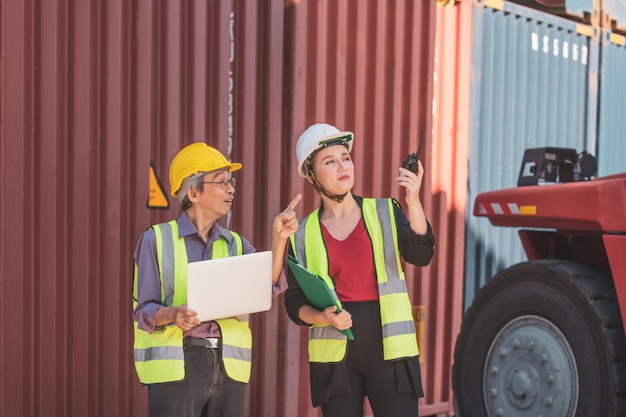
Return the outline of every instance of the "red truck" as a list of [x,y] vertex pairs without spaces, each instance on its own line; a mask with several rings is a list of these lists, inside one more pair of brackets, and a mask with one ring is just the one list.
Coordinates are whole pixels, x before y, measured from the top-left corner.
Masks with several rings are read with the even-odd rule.
[[528,260],[509,267],[498,273],[479,290],[465,314],[455,347],[452,380],[457,417],[626,417],[626,336],[624,330],[626,319],[626,173],[589,179],[590,169],[595,173],[595,159],[586,153],[576,154],[576,150],[557,148],[536,148],[525,152],[517,188],[480,193],[474,202],[473,215],[487,217],[494,226],[516,227]]

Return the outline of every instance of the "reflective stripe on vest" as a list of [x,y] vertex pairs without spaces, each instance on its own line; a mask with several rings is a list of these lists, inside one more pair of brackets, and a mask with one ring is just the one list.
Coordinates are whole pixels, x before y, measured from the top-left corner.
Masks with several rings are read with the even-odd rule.
[[394,202],[390,199],[363,199],[363,213],[366,226],[372,241],[381,310],[381,319],[383,334],[384,359],[388,360],[419,355],[417,343],[415,324],[412,314],[412,310],[405,279],[401,264],[396,224],[393,206]]
[[[176,381],[184,379],[184,353],[182,345],[182,330],[174,324],[167,325],[151,334],[139,329],[135,321],[135,365],[140,381],[145,384]],[[153,226],[156,238],[157,256],[161,281],[161,293],[163,305],[168,306],[185,304],[187,296],[187,268],[188,260],[184,238],[178,238],[178,227],[176,220]],[[252,340],[247,316],[216,321],[221,329],[222,342],[221,347],[224,366],[228,376],[237,381],[247,383],[249,379],[251,366],[251,350]],[[241,239],[236,233],[221,229],[228,238],[220,238],[212,244],[213,258],[241,255],[244,251]],[[136,300],[137,265],[135,265],[134,299]]]
[[[417,345],[415,326],[411,311],[411,306],[398,249],[396,223],[391,199],[363,199],[362,210],[365,225],[372,244],[375,268],[378,286],[383,336],[384,359],[388,360],[415,356],[419,353]],[[300,221],[300,228],[291,238],[292,248],[299,262],[310,270],[323,278],[336,296],[334,282],[330,276],[327,250],[323,241],[318,209]],[[314,362],[338,362],[344,359],[346,352],[347,340],[345,336],[330,326],[312,326],[309,331],[309,361]]]

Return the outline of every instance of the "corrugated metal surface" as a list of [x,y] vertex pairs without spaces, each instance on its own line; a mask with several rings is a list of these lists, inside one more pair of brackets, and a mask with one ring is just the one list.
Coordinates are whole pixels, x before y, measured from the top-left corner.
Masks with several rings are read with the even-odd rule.
[[[296,192],[305,192],[300,214],[315,207],[318,198],[293,170],[295,136],[308,124],[322,119],[356,131],[357,192],[364,195],[390,195],[403,200],[393,180],[402,157],[417,147],[420,128],[426,130],[426,144],[422,154],[428,175],[424,188],[424,203],[442,248],[429,268],[406,268],[414,303],[423,305],[426,321],[423,349],[426,396],[419,415],[447,415],[452,408],[448,377],[454,329],[458,328],[459,266],[449,266],[460,247],[450,243],[461,234],[462,171],[450,177],[444,170],[463,157],[463,149],[446,156],[457,137],[453,135],[435,144],[431,120],[433,89],[435,18],[434,3],[409,1],[214,1],[195,0],[154,2],[51,0],[3,1],[1,18],[0,187],[4,202],[0,206],[0,365],[0,416],[138,416],[147,415],[146,390],[138,385],[132,362],[131,287],[132,254],[138,236],[148,226],[178,215],[174,200],[168,210],[147,210],[150,165],[167,190],[169,161],[182,145],[203,139],[244,164],[230,224],[262,249],[269,245],[269,222]],[[253,378],[249,390],[249,416],[319,416],[310,406],[305,333],[287,320],[281,298],[270,312],[252,318],[255,341]]]
[[[282,103],[284,78],[283,44],[284,40],[284,2],[273,1],[234,1],[230,21],[234,20],[234,29],[229,36],[234,38],[228,46],[234,45],[234,62],[230,60],[233,106],[226,118],[233,118],[233,159],[242,161],[246,170],[239,176],[242,180],[238,185],[239,201],[233,213],[232,226],[246,236],[250,237],[258,249],[270,249],[271,219],[291,201],[286,192],[284,179],[290,175],[290,168],[285,159],[285,140],[281,134],[284,124]],[[282,371],[287,358],[283,356],[285,341],[285,332],[282,318],[285,314],[281,302],[282,298],[275,302],[271,311],[252,317],[251,324],[254,335],[253,374],[248,391],[248,417],[285,416],[285,403],[297,400],[284,395],[291,381],[283,379]]]
[[[169,161],[182,144],[204,139],[246,165],[231,223],[260,247],[267,247],[267,215],[280,209],[279,189],[267,179],[280,179],[281,157],[280,146],[282,86],[282,2],[221,2],[191,1],[144,2],[28,1],[2,3],[2,98],[0,183],[3,201],[0,211],[0,250],[1,342],[0,416],[136,416],[147,415],[146,390],[139,386],[132,363],[131,287],[132,253],[139,234],[149,225],[175,216],[179,210],[150,211],[145,207],[149,189],[148,170],[152,161],[161,180],[166,184]],[[258,349],[256,363],[274,366],[263,374],[266,382],[261,396],[251,389],[251,415],[276,415],[276,349]]]
[[432,157],[428,175],[432,180],[432,220],[439,237],[436,262],[432,277],[438,280],[428,290],[436,293],[437,319],[435,331],[435,345],[428,346],[439,351],[435,358],[433,378],[427,381],[428,390],[434,389],[437,396],[452,403],[449,373],[451,366],[454,343],[460,326],[463,302],[463,265],[465,234],[465,208],[468,202],[467,194],[470,112],[470,89],[472,38],[472,7],[464,2],[453,7],[437,8],[437,15],[434,84]]
[[[504,1],[502,9],[476,8],[474,15],[470,154],[469,163],[469,202],[482,191],[515,187],[524,149],[545,146],[571,147],[578,150],[595,149],[598,59],[598,43],[595,29]],[[469,203],[467,216],[465,306],[469,305],[477,290],[497,271],[526,258],[514,229],[492,227],[486,219],[473,218]]]
[[624,36],[607,31],[603,31],[599,78],[598,142],[597,150],[598,164],[598,175],[608,175],[626,171],[626,165],[624,161],[626,156],[626,94],[626,82],[624,78],[624,70],[626,66],[626,40]]
[[[108,31],[111,26],[121,28],[130,11],[125,2],[112,3],[105,13],[83,2],[25,2],[2,2],[2,178],[1,249],[2,367],[0,415],[82,415],[129,414],[138,406],[127,369],[131,364],[128,349],[130,341],[121,321],[129,312],[128,297],[120,297],[129,290],[128,244],[122,231],[129,229],[127,189],[122,193],[130,173],[129,153],[120,138],[127,138],[129,126],[129,79],[121,64],[129,50],[123,40],[129,33],[120,30]],[[106,49],[98,45],[112,45]]]

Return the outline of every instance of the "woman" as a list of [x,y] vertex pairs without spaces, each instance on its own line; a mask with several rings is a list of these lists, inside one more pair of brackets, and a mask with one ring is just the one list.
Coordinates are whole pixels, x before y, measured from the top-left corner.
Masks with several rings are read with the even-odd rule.
[[[286,309],[291,321],[309,327],[309,353],[311,392],[313,407],[321,406],[324,417],[363,417],[363,397],[367,396],[375,416],[414,417],[418,412],[418,398],[423,395],[414,322],[400,258],[419,266],[427,265],[432,258],[435,240],[425,216],[419,195],[424,169],[419,162],[417,174],[402,168],[396,180],[406,191],[405,201],[408,207],[408,220],[397,201],[389,198],[382,199],[364,198],[351,194],[354,183],[354,166],[350,156],[354,136],[322,122],[309,127],[299,138],[296,147],[299,174],[308,180],[321,195],[321,207],[300,221],[299,229],[291,238],[291,251],[301,264],[324,279],[338,299],[342,309],[338,314],[334,306],[321,311],[310,305],[293,275],[288,275],[288,288],[285,294]],[[349,341],[339,330],[352,329],[354,340]]]

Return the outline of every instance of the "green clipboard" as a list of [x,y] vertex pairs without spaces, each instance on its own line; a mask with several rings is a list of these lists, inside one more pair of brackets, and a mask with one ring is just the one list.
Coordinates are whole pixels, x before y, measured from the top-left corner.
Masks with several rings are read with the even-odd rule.
[[[311,272],[304,267],[292,256],[288,254],[287,263],[290,268],[309,302],[320,311],[334,305],[337,307],[336,313],[340,313],[341,309],[338,305],[336,300],[325,281],[317,275]],[[350,328],[345,330],[338,330],[342,333],[350,340],[354,340],[354,336]]]

